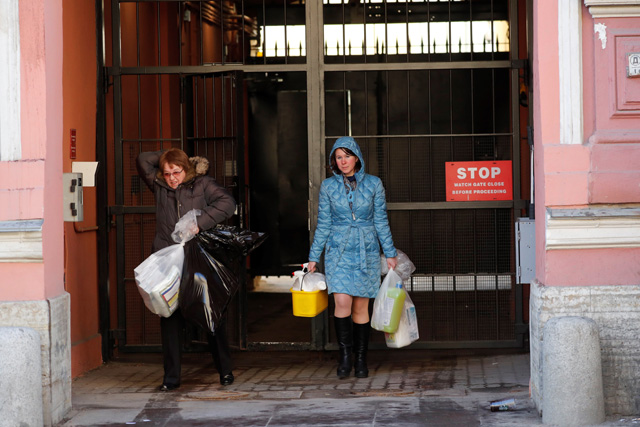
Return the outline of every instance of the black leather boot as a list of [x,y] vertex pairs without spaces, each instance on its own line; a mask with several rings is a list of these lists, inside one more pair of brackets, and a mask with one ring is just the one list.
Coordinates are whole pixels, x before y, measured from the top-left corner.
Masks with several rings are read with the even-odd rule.
[[340,379],[348,377],[350,374],[352,365],[351,363],[352,341],[352,320],[350,316],[345,318],[339,318],[335,317],[334,320],[337,340],[339,347],[339,353],[337,375]]
[[358,378],[367,378],[369,371],[367,365],[367,358],[368,346],[370,331],[370,321],[365,324],[359,324],[355,323],[353,324],[354,340],[354,347],[355,361],[354,366],[355,376]]

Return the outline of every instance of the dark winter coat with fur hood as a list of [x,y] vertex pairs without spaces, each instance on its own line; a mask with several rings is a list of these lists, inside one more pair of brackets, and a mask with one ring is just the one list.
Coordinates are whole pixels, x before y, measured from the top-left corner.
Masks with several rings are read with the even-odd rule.
[[179,218],[192,209],[198,209],[203,212],[197,218],[199,230],[206,230],[225,220],[233,215],[236,207],[236,203],[231,194],[211,177],[207,175],[209,167],[209,161],[203,157],[193,157],[189,159],[194,167],[184,180],[175,190],[169,187],[159,171],[159,160],[163,151],[141,153],[137,159],[138,173],[154,194],[156,202],[156,232],[152,247],[153,252],[176,243],[172,240],[171,235]]

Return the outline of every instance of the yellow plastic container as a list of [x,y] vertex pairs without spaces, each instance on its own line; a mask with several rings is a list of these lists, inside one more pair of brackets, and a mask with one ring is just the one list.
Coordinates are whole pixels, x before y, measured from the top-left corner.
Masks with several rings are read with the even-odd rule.
[[324,311],[328,306],[328,295],[326,290],[321,290],[309,292],[305,291],[300,291],[291,289],[292,296],[293,312],[294,316],[301,317],[314,317]]

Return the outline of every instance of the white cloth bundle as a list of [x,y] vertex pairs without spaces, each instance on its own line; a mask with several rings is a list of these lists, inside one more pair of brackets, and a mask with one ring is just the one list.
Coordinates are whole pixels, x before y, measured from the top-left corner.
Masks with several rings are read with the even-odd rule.
[[309,273],[307,268],[308,264],[306,263],[302,265],[303,269],[293,272],[294,282],[292,290],[311,292],[327,289],[327,287],[324,274],[317,272]]

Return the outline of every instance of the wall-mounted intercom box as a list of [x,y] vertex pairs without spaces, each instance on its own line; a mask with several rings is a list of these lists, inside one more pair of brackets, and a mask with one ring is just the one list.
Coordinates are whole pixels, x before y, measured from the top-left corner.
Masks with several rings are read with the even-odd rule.
[[67,222],[79,222],[83,221],[83,173],[63,173],[63,219]]

